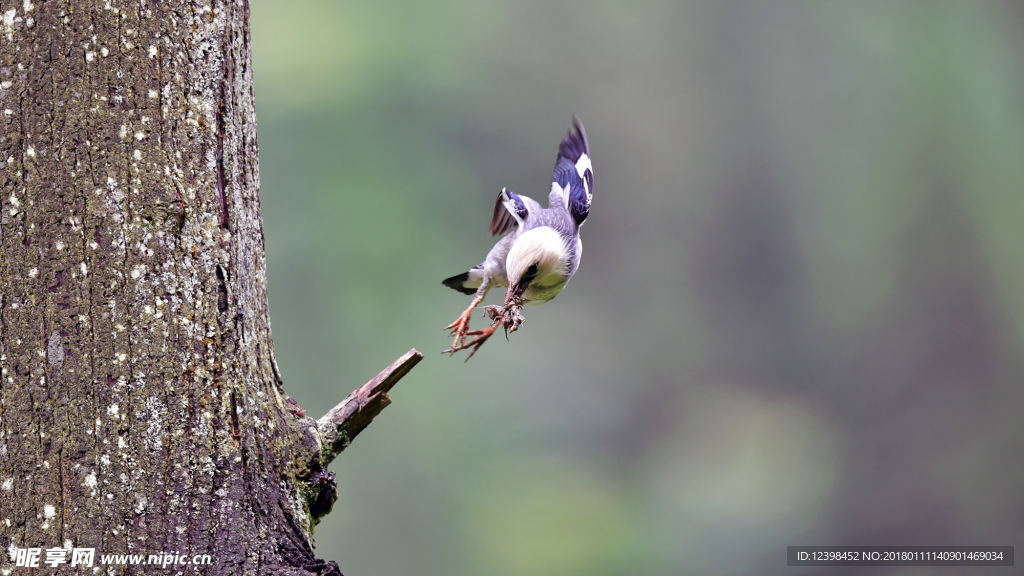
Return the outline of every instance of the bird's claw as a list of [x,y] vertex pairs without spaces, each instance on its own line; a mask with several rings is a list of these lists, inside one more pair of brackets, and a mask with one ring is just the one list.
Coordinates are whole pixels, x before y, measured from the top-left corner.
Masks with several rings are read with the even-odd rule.
[[449,333],[449,337],[455,336],[452,346],[454,349],[463,343],[470,325],[471,310],[467,310],[455,321],[446,327],[445,329],[450,331]]
[[457,352],[465,349],[472,348],[465,361],[468,361],[476,352],[493,334],[500,323],[497,321],[486,329],[466,332],[465,335],[475,336],[477,337],[467,343],[456,345],[453,344],[452,348],[444,351],[441,353],[448,353],[452,355]]
[[484,307],[485,314],[494,322],[500,322],[505,329],[506,337],[509,333],[514,332],[522,325],[525,319],[520,312],[521,305],[517,302],[513,301],[501,306],[497,306],[493,305]]
[[[514,300],[506,302],[503,306],[491,305],[483,307],[484,315],[492,320],[491,326],[482,330],[468,331],[464,330],[459,333],[451,348],[442,352],[453,355],[460,350],[472,348],[466,359],[467,362],[493,334],[499,326],[503,326],[507,339],[508,333],[516,331],[525,320],[520,311],[521,303]],[[469,342],[464,342],[466,336],[476,336]],[[464,325],[468,328],[468,316]],[[459,324],[461,317],[452,326]]]

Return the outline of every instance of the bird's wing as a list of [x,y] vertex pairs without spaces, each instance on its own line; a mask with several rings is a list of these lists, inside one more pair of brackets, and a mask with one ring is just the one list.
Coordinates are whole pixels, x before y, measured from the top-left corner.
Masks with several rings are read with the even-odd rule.
[[529,214],[527,204],[522,197],[504,187],[497,197],[491,223],[488,231],[493,236],[503,235],[520,226]]
[[580,224],[589,212],[593,191],[593,169],[585,129],[575,114],[572,119],[572,125],[560,145],[559,152],[552,178],[552,188],[550,202],[561,201],[570,211]]

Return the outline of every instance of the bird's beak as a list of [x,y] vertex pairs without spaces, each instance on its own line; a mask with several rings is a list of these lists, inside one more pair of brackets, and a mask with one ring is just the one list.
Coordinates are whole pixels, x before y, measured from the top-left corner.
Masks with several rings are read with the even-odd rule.
[[519,304],[528,284],[529,283],[521,281],[508,289],[506,293],[505,302],[506,305],[512,302]]
[[528,267],[525,273],[520,277],[516,283],[510,286],[506,294],[505,304],[513,303],[516,305],[522,305],[522,297],[531,282],[537,277],[539,264],[535,263]]

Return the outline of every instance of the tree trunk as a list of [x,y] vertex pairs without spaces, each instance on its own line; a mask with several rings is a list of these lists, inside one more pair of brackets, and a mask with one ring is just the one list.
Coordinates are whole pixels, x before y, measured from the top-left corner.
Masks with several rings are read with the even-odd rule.
[[[210,574],[339,574],[337,564],[316,559],[312,551],[312,527],[334,502],[334,479],[325,466],[388,401],[384,391],[420,358],[412,352],[362,396],[356,394],[318,424],[285,395],[275,362],[268,315],[247,1],[0,1],[0,491],[0,545],[6,549],[43,548],[42,567],[48,548],[94,548],[97,567],[102,554],[155,554],[209,555],[212,565],[187,568]],[[113,572],[148,572],[146,568],[124,567]],[[0,569],[15,564],[3,554]],[[346,425],[343,417],[362,415]]]

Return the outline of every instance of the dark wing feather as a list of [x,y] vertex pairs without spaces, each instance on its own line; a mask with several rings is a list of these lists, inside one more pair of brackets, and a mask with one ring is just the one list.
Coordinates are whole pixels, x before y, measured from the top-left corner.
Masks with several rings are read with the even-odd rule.
[[[579,119],[574,115],[572,119],[572,125],[560,145],[558,157],[554,168],[552,181],[558,183],[563,188],[570,183],[570,177],[579,177],[576,165],[582,155],[590,156],[589,147],[585,130]],[[592,172],[588,186],[592,191]]]
[[[567,201],[567,206],[578,224],[582,223],[589,212],[593,189],[593,173],[588,142],[585,130],[579,119],[574,115],[572,119],[572,125],[560,145],[558,158],[553,172],[552,181],[562,189],[569,188]],[[587,156],[583,163],[579,163],[583,156]],[[580,168],[584,169],[581,176]]]
[[[491,224],[488,231],[492,236],[503,235],[511,231],[517,227],[521,221],[527,217],[528,213],[525,204],[519,196],[513,192],[504,188],[498,195],[496,200]],[[516,214],[512,214],[511,210],[515,210]]]
[[499,194],[495,203],[492,221],[488,230],[489,234],[493,236],[503,235],[515,228],[517,223],[513,216],[505,207],[503,201],[503,194]]

